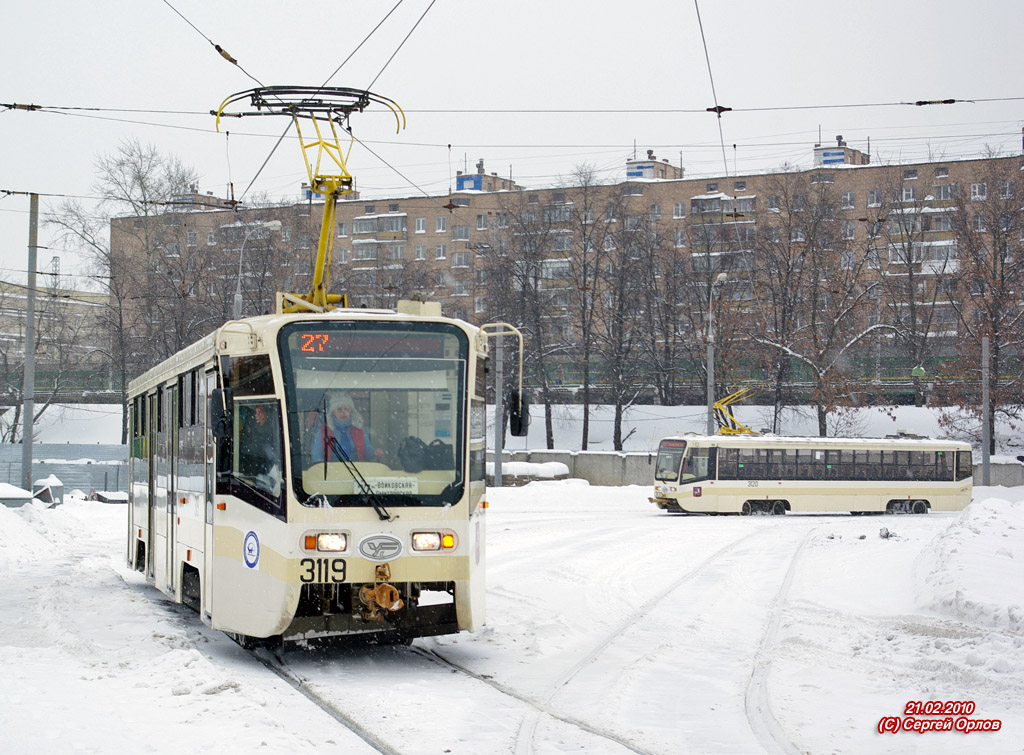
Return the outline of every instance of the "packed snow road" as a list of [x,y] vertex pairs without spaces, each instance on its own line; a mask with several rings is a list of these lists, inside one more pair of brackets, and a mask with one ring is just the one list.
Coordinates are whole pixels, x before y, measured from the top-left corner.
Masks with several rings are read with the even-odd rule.
[[[160,595],[123,566],[124,507],[78,502],[51,509],[0,509],[0,657],[7,678],[0,692],[0,723],[10,752],[106,752],[123,745],[142,752],[198,750],[285,752],[298,748],[341,753],[796,753],[1017,752],[1024,727],[1024,541],[1024,489],[986,489],[962,515],[886,516],[691,517],[663,514],[646,501],[647,488],[599,488],[569,480],[488,491],[488,626],[478,634],[416,640],[412,648],[289,649],[272,658],[288,681]],[[971,715],[925,715],[925,706],[937,701],[973,703]],[[948,720],[950,727],[998,727],[998,731],[916,731]]]

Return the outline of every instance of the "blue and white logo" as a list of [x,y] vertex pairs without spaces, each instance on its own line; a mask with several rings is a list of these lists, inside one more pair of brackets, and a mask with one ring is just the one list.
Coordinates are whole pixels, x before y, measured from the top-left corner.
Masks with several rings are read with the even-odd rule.
[[251,531],[246,534],[243,544],[243,556],[246,566],[250,568],[254,568],[258,565],[260,550],[260,545],[258,537],[255,532]]

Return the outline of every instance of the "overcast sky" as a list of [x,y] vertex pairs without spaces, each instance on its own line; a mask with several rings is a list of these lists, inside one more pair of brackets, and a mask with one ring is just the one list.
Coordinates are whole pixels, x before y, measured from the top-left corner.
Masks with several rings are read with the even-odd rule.
[[[407,128],[396,135],[393,118],[384,110],[353,116],[354,133],[368,146],[354,148],[348,165],[365,197],[447,193],[456,172],[484,159],[486,169],[533,188],[557,184],[580,164],[591,164],[607,180],[619,179],[634,148],[683,165],[690,177],[758,172],[789,163],[809,168],[814,143],[841,134],[852,147],[871,151],[874,163],[979,156],[989,147],[1019,154],[1024,116],[1022,5],[1015,0],[934,0],[930,2],[698,1],[718,104],[735,109],[720,120],[703,110],[715,104],[695,4],[686,0],[520,0],[504,3],[463,0],[405,0],[374,35],[366,37],[399,0],[371,2],[164,0],[38,1],[4,4],[0,102],[92,110],[26,111],[0,109],[0,189],[93,197],[95,159],[133,137],[197,168],[202,191],[224,196],[232,183],[236,195],[296,198],[305,174],[297,142],[288,138],[254,180],[287,123],[276,117],[228,121],[220,134],[208,112],[229,95],[262,84],[322,85],[340,65],[329,85],[368,88],[397,101],[407,112]],[[28,233],[28,197],[0,195],[0,279],[24,279]],[[976,102],[922,107],[886,104],[949,98]],[[60,254],[65,273],[81,269],[74,254]],[[217,55],[211,40],[236,58],[244,72]],[[49,270],[54,250],[40,249],[38,269]],[[43,212],[60,201],[44,195]]]

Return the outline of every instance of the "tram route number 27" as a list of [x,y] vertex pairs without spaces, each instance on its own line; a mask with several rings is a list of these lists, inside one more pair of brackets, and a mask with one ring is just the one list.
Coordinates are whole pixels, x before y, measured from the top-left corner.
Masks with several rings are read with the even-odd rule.
[[346,563],[344,559],[311,558],[305,558],[300,561],[300,573],[299,578],[302,583],[339,583],[344,581],[346,576]]

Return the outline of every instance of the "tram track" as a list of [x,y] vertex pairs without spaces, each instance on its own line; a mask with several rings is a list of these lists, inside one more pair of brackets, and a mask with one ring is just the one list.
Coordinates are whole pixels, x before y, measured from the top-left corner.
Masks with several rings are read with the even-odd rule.
[[271,652],[265,649],[256,648],[248,651],[251,656],[297,692],[309,700],[327,715],[375,750],[383,755],[402,755],[401,751],[393,748],[372,731],[361,724],[351,715],[329,701],[296,673],[289,666],[278,652]]
[[[631,752],[648,755],[657,751],[643,748],[604,727],[595,726],[574,716],[556,710],[552,700],[573,681],[582,670],[597,659],[617,640],[634,628],[676,591],[698,578],[751,540],[764,534],[761,529],[736,539],[709,555],[694,567],[671,582],[634,609],[629,619],[616,625],[560,675],[550,687],[548,693],[540,698],[522,693],[486,675],[480,674],[447,656],[437,648],[412,648],[413,652],[473,678],[508,696],[527,704],[532,710],[523,720],[518,731],[514,751],[516,755],[529,755],[534,752],[533,741],[541,716],[547,716],[622,746]],[[784,740],[781,728],[773,718],[758,729],[778,730],[772,741],[779,742]],[[794,559],[784,581],[786,591],[792,578]],[[798,547],[798,552],[811,536],[809,531]],[[786,752],[799,752],[789,748]]]

